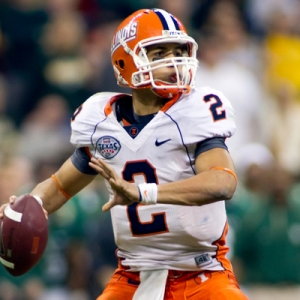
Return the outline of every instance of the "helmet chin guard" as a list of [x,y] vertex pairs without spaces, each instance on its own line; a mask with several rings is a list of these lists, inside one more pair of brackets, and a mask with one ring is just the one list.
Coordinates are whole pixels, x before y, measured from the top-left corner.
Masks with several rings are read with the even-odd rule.
[[[196,53],[198,46],[194,39],[188,35],[185,28],[177,18],[165,11],[160,9],[152,9],[154,10],[143,9],[134,13],[122,22],[115,33],[112,45],[112,61],[118,84],[125,87],[129,87],[133,89],[141,89],[150,88],[157,95],[163,98],[171,98],[179,94],[185,93],[189,93],[194,84],[196,71],[198,66],[198,61],[196,57]],[[174,43],[186,45],[187,50],[180,56],[164,58],[150,62],[147,55],[147,47],[163,43]],[[152,72],[160,68],[172,68],[174,75],[172,82],[168,82],[154,77]]]
[[[189,86],[188,85],[187,89],[181,89],[169,87],[165,87],[167,86],[166,83],[164,83],[158,88],[152,88],[150,89],[154,92],[153,93],[162,98],[172,98],[179,94],[188,94],[190,91],[191,87]],[[155,84],[159,85],[159,81]]]

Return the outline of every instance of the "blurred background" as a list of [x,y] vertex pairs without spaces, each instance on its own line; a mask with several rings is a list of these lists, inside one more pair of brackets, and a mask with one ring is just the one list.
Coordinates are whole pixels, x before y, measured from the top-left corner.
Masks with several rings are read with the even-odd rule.
[[[132,12],[141,8],[163,8],[179,18],[199,44],[198,56],[200,64],[196,81],[197,86],[209,86],[221,90],[231,102],[236,112],[237,130],[235,136],[227,140],[229,149],[236,165],[239,182],[234,198],[226,203],[231,231],[228,238],[231,249],[229,255],[242,288],[251,300],[300,299],[300,57],[300,0],[68,0],[0,0],[0,202],[6,203],[10,195],[19,195],[28,191],[39,182],[49,177],[74,152],[70,142],[70,118],[77,107],[94,93],[104,91],[128,91],[117,86],[110,61],[110,43],[114,32],[119,23]],[[20,277],[13,277],[0,265],[0,300],[93,300],[100,294],[117,264],[109,213],[102,213],[101,207],[108,197],[102,181],[98,179],[49,218],[50,235],[47,249],[41,261],[28,273]]]

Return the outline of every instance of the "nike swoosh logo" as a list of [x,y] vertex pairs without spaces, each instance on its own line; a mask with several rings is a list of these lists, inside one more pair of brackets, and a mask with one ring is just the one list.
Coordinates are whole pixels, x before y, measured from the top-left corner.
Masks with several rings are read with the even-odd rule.
[[165,143],[171,140],[172,139],[168,139],[166,140],[160,141],[160,143],[157,139],[155,143],[155,144],[157,147],[160,146]]

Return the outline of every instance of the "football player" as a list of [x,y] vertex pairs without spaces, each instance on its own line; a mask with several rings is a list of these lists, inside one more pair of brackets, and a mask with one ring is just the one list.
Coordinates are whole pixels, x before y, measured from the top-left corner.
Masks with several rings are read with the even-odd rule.
[[[73,115],[71,141],[76,149],[73,154],[52,177],[39,184],[30,193],[41,198],[46,214],[57,210],[69,199],[90,183],[99,174],[105,178],[111,199],[102,207],[106,211],[110,209],[117,248],[118,267],[98,300],[163,299],[195,299],[199,300],[216,299],[247,299],[240,289],[226,254],[229,250],[226,241],[228,226],[224,202],[232,197],[237,184],[233,163],[224,140],[234,134],[234,112],[230,103],[221,92],[208,87],[194,88],[194,81],[197,65],[196,53],[198,44],[189,36],[183,24],[174,16],[161,9],[142,9],[132,14],[119,25],[112,40],[111,59],[118,84],[131,89],[131,94],[104,92],[93,95],[79,107]],[[2,215],[5,205],[0,208]]]

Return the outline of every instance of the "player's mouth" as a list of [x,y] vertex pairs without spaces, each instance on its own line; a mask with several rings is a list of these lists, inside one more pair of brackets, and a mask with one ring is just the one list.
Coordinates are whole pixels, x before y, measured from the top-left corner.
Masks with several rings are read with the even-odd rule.
[[169,81],[172,83],[177,83],[178,81],[178,77],[176,73],[175,74],[171,74],[169,77]]

